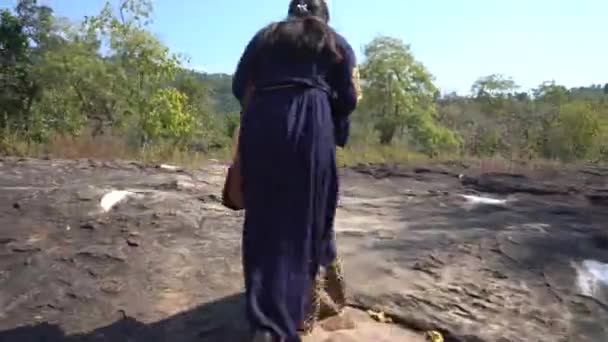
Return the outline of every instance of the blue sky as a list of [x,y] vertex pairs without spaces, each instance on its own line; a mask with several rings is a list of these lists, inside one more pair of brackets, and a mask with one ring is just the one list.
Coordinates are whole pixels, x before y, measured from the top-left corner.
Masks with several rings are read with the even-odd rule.
[[[416,57],[424,63],[435,76],[437,84],[445,91],[467,92],[472,84],[479,76],[500,73],[511,76],[525,89],[552,79],[567,86],[588,85],[592,83],[608,83],[608,25],[606,21],[608,10],[608,0],[409,0],[330,0],[334,27],[347,37],[362,59],[361,48],[379,33],[399,37],[410,44]],[[152,30],[175,52],[184,53],[190,57],[192,66],[211,72],[232,72],[245,44],[258,29],[270,21],[284,18],[288,0],[154,0],[155,12]],[[105,0],[39,0],[42,4],[50,5],[59,14],[76,20],[85,15],[94,15],[101,7]],[[12,7],[17,0],[0,0],[0,7]]]

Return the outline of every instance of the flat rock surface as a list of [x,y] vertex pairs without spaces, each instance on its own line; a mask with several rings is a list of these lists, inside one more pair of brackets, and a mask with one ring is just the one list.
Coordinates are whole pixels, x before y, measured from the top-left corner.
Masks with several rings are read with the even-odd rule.
[[[608,169],[597,166],[565,167],[552,173],[525,174],[477,173],[461,163],[426,166],[364,166],[342,170],[341,202],[336,225],[340,253],[343,257],[352,308],[347,311],[356,328],[339,330],[323,324],[305,342],[422,341],[422,331],[440,330],[447,341],[607,341],[608,337],[608,211]],[[134,163],[79,160],[74,161],[0,158],[0,342],[19,341],[176,341],[241,341],[246,330],[243,311],[240,241],[242,214],[227,210],[218,203],[225,167],[214,162],[192,171]],[[369,308],[387,313],[396,324],[374,323],[365,312]]]

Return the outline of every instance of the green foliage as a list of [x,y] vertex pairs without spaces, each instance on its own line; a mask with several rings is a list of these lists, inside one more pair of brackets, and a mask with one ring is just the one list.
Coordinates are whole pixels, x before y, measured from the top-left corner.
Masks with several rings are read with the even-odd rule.
[[378,132],[381,144],[391,144],[393,140],[399,133],[407,131],[412,144],[417,146],[426,153],[433,155],[442,149],[455,149],[459,144],[459,140],[453,132],[439,124],[436,119],[436,110],[434,100],[438,92],[431,75],[423,64],[415,60],[408,45],[395,38],[380,36],[375,39],[365,47],[365,63],[361,66],[362,88],[365,97],[361,104],[362,110],[367,112],[373,121]]
[[[165,136],[175,138],[176,134],[191,133],[191,115],[184,110],[187,97],[175,88],[168,90],[162,89],[173,80],[180,65],[179,57],[170,53],[168,49],[145,28],[153,5],[148,1],[124,0],[118,10],[118,16],[108,2],[98,16],[86,18],[82,30],[85,34],[84,40],[109,43],[109,50],[104,62],[108,67],[112,80],[106,79],[109,83],[118,85],[110,98],[117,98],[117,92],[124,94],[120,102],[113,102],[112,115],[103,118],[121,126],[131,115],[139,119],[142,143]],[[167,112],[160,113],[161,109]]]
[[560,109],[556,124],[551,129],[548,149],[551,153],[550,156],[566,160],[587,159],[596,157],[598,152],[594,143],[601,132],[600,120],[600,116],[598,112],[588,104],[575,102],[564,105]]
[[1,10],[0,15],[0,99],[2,105],[0,108],[0,128],[23,129],[27,128],[29,109],[33,101],[36,91],[36,86],[32,83],[31,69],[32,67],[30,50],[28,46],[28,36],[24,25],[21,18],[12,14],[7,10]]
[[214,111],[218,113],[232,113],[240,111],[240,103],[236,100],[232,94],[232,76],[225,74],[197,74],[197,78],[204,83],[209,85],[209,94],[211,98],[211,105]]
[[467,155],[490,156],[498,154],[511,157],[559,159],[564,161],[583,160],[606,160],[606,131],[608,116],[608,97],[604,94],[602,86],[597,86],[568,89],[553,82],[545,82],[532,90],[530,95],[523,93],[516,93],[517,86],[508,78],[492,76],[480,79],[473,88],[477,90],[472,97],[451,96],[439,100],[440,121],[460,132],[464,139],[464,149]]
[[227,113],[225,120],[225,129],[226,127],[225,133],[228,137],[233,135],[236,128],[239,125],[240,121],[240,113],[238,112]]
[[187,102],[187,96],[174,88],[163,88],[156,91],[151,97],[150,101],[146,103],[148,106],[147,111],[140,116],[141,127],[145,141],[152,141],[163,138],[183,144],[185,140],[192,134],[194,127],[194,116],[189,110]]
[[[152,0],[123,0],[107,3],[100,12],[77,23],[55,16],[51,8],[41,5],[35,0],[19,0],[13,10],[0,10],[0,153],[25,155],[48,143],[61,145],[82,144],[80,148],[61,147],[54,149],[72,157],[84,152],[96,155],[140,156],[147,160],[154,160],[155,156],[179,156],[180,161],[200,151],[208,155],[229,155],[232,134],[240,118],[240,106],[231,93],[232,75],[200,73],[182,68],[182,58],[168,49],[148,28],[153,10]],[[426,156],[462,154],[485,157],[500,155],[507,158],[543,158],[569,161],[580,160],[608,161],[608,83],[568,89],[552,81],[545,82],[529,92],[523,92],[512,78],[498,74],[481,77],[471,86],[471,96],[452,94],[440,96],[430,71],[413,56],[410,46],[396,38],[380,36],[370,42],[364,49],[365,59],[360,67],[363,99],[352,118],[351,147],[339,151],[342,162],[386,161],[391,160],[407,161]],[[106,152],[101,151],[98,141],[114,142]]]
[[519,87],[513,79],[500,74],[495,74],[479,78],[471,87],[471,91],[476,97],[481,98],[485,97],[494,98],[501,98],[513,93]]
[[[132,143],[137,145],[157,143],[164,139],[183,147],[190,144],[190,139],[208,138],[214,134],[202,130],[217,130],[218,125],[209,110],[210,96],[209,86],[196,75],[181,68],[179,56],[170,52],[147,28],[152,10],[151,2],[146,0],[123,0],[116,9],[108,2],[98,15],[84,18],[81,24],[76,25],[56,19],[49,8],[37,5],[36,0],[21,0],[15,8],[16,16],[7,11],[1,12],[2,84],[0,128],[9,128],[41,141],[48,139],[52,132],[74,135],[90,132],[93,136],[112,134],[126,135]],[[99,53],[104,45],[104,54]]]

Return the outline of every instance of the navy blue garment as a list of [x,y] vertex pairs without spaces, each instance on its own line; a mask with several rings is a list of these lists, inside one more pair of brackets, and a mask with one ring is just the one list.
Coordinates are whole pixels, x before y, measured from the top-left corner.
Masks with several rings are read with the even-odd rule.
[[352,78],[356,62],[353,50],[346,40],[336,33],[336,43],[344,58],[339,62],[324,54],[304,59],[295,59],[292,52],[280,47],[272,49],[260,49],[259,34],[251,40],[241,58],[233,79],[233,94],[243,103],[248,86],[253,85],[254,91],[241,117],[240,146],[245,204],[245,220],[243,234],[243,261],[248,317],[254,329],[267,329],[284,341],[300,341],[296,330],[306,314],[311,286],[320,266],[326,265],[336,257],[333,227],[338,195],[338,182],[336,162],[336,144],[345,144],[348,133],[348,117],[357,105],[357,90]]

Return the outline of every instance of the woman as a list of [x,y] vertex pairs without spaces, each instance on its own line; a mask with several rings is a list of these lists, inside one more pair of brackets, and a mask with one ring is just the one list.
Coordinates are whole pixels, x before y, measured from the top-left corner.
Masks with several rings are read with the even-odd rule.
[[[347,41],[328,26],[329,16],[327,5],[324,0],[291,0],[286,20],[268,25],[255,35],[246,48],[239,62],[233,81],[233,93],[243,106],[239,142],[239,154],[244,185],[245,221],[243,235],[243,257],[248,317],[254,330],[254,341],[290,342],[301,341],[297,331],[310,317],[313,301],[311,292],[320,269],[333,263],[336,259],[333,225],[337,202],[338,184],[335,155],[336,145],[345,143],[349,116],[355,108],[357,101],[357,86],[353,79],[356,69],[355,55]],[[251,96],[247,95],[249,89],[253,89]]]

